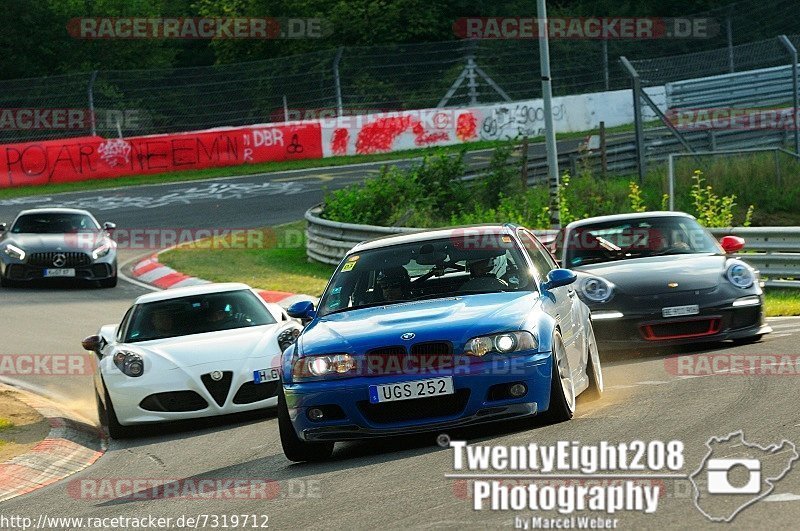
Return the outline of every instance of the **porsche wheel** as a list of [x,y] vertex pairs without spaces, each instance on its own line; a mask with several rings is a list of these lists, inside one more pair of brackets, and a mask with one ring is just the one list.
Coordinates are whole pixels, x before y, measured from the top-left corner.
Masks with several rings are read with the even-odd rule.
[[574,386],[567,360],[566,351],[560,333],[556,331],[553,336],[553,352],[550,400],[549,408],[543,416],[549,423],[557,423],[569,420],[574,416],[576,400]]
[[0,286],[8,288],[9,287],[14,287],[15,285],[14,281],[10,280],[5,277],[1,275],[0,276]]
[[284,392],[281,385],[279,390],[277,412],[280,437],[282,446],[284,453],[289,460],[297,462],[310,461],[322,461],[330,458],[332,454],[334,446],[334,442],[307,442],[300,439],[297,435],[291,422]]

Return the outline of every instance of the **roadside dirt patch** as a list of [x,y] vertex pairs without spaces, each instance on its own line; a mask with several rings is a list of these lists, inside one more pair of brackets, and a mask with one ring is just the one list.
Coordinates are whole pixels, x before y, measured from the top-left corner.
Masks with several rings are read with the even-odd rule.
[[[14,391],[0,391],[0,464],[18,455],[25,453],[46,437],[50,430],[49,423],[35,410],[17,399]],[[11,422],[13,426],[7,428],[7,421]]]

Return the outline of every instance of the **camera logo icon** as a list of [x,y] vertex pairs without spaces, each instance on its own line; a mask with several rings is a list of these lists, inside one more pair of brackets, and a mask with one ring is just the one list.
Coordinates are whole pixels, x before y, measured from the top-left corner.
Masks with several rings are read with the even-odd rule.
[[[758,494],[761,489],[761,464],[759,460],[755,459],[749,459],[740,458],[736,459],[709,459],[706,464],[707,474],[707,492],[710,494]],[[749,477],[747,481],[744,485],[734,486],[729,478],[729,473],[736,467],[743,467],[749,471]]]
[[697,508],[710,520],[716,522],[731,522],[739,512],[771,494],[775,489],[776,484],[791,470],[792,466],[800,457],[794,444],[787,440],[764,446],[746,441],[742,432],[738,431],[724,436],[710,438],[706,444],[708,451],[698,469],[688,477],[694,488],[693,500]]

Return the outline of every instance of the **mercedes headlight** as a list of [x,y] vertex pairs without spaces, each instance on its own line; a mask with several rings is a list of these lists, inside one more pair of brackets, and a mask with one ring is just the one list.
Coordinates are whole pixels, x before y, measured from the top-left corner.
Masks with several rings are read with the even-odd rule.
[[112,248],[111,242],[105,241],[98,247],[92,251],[92,258],[96,260],[99,258],[104,256],[108,254]]
[[525,331],[520,331],[483,336],[473,338],[468,341],[465,346],[465,354],[473,356],[481,357],[491,352],[495,352],[505,354],[523,350],[531,350],[537,348],[538,344],[535,337],[529,332]]
[[310,356],[296,360],[293,367],[293,379],[298,380],[320,378],[328,376],[345,376],[354,374],[356,367],[356,360],[348,354],[334,354],[332,355]]
[[138,377],[142,375],[144,370],[144,364],[141,356],[135,353],[123,351],[119,351],[114,356],[113,360],[116,366],[126,375],[132,377]]
[[26,253],[24,250],[12,244],[7,244],[4,250],[5,254],[13,258],[20,260],[24,260]]
[[745,264],[741,262],[733,261],[728,267],[725,274],[727,279],[734,285],[743,289],[751,287],[754,283],[755,277],[751,269]]
[[613,293],[613,287],[609,282],[602,278],[598,277],[589,277],[583,279],[580,284],[580,291],[584,298],[591,302],[598,303],[603,303],[609,301]]

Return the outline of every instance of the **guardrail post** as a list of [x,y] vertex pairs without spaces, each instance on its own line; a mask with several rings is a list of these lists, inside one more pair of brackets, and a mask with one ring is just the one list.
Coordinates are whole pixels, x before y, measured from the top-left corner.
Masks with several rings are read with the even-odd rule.
[[781,35],[777,38],[788,52],[792,61],[792,76],[793,98],[793,121],[794,129],[795,153],[800,154],[800,123],[798,120],[798,110],[800,106],[798,87],[798,53],[796,48],[786,35]]
[[634,119],[636,143],[636,153],[639,182],[643,184],[646,167],[643,125],[640,94],[641,90],[641,81],[638,73],[626,57],[622,56],[619,60],[628,72],[632,81],[633,103]]

